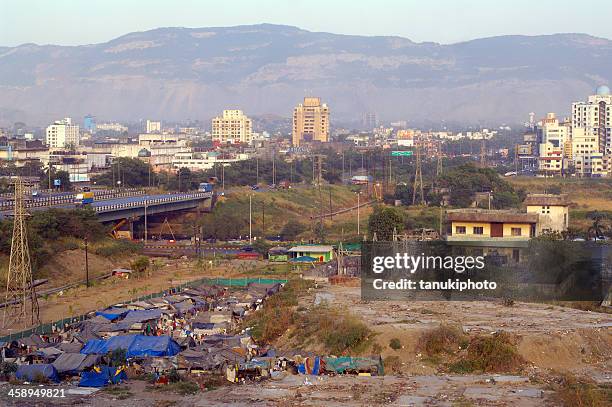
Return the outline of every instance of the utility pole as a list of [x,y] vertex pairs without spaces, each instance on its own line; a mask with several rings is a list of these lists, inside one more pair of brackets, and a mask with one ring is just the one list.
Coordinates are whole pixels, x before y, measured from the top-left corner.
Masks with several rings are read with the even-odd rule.
[[329,206],[330,220],[333,220],[333,216],[332,199],[332,190],[330,185],[329,190]]
[[14,213],[12,241],[9,262],[5,300],[6,305],[3,314],[3,327],[14,327],[21,322],[26,327],[40,321],[39,316],[39,309],[36,292],[33,281],[27,233],[26,215],[24,197],[24,188],[22,179],[18,176],[15,180]]
[[249,244],[251,244],[252,240],[252,194],[250,194],[249,197]]
[[88,240],[87,236],[84,237],[85,257],[85,261],[86,281],[86,287],[89,288],[90,286],[89,276],[88,257]]
[[256,185],[260,184],[259,183],[259,159],[260,158],[256,157]]
[[272,163],[272,183],[275,187],[276,186],[276,182],[275,165],[275,153],[273,150]]
[[144,239],[145,245],[147,244],[148,240],[148,226],[147,221],[148,221],[147,217],[148,195],[145,199],[144,204]]
[[225,192],[225,185],[224,170],[225,166],[226,165],[222,164],[222,191]]
[[416,143],[416,162],[415,177],[413,187],[413,197],[412,204],[415,205],[416,203],[417,189],[419,189],[420,197],[420,204],[425,204],[423,188],[421,162],[420,145]]
[[265,240],[265,203],[266,202],[262,201],[262,231],[263,237]]
[[357,231],[358,237],[360,234],[360,197],[361,191],[360,191],[358,192],[357,193]]

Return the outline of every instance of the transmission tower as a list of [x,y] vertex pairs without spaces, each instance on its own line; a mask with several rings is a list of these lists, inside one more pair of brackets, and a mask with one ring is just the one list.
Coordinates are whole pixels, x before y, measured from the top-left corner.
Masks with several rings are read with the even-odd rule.
[[480,156],[480,164],[482,168],[485,168],[486,166],[486,150],[485,139],[484,134],[482,134],[482,138]]
[[11,249],[7,279],[7,285],[3,318],[3,327],[14,327],[21,324],[25,327],[39,323],[39,309],[36,292],[33,281],[30,257],[27,236],[26,215],[24,200],[24,187],[21,178],[17,177],[15,181],[15,195],[13,231]]
[[422,172],[421,165],[421,160],[420,145],[416,143],[416,163],[415,176],[413,188],[413,197],[412,204],[415,205],[416,203],[417,189],[419,189],[420,197],[420,204],[425,204],[423,188]]
[[436,175],[436,179],[440,177],[442,174],[442,157],[441,146],[439,152],[438,150],[437,160]]

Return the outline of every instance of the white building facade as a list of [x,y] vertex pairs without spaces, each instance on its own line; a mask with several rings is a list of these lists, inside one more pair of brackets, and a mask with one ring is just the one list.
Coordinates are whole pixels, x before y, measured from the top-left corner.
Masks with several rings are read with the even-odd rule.
[[57,148],[78,147],[80,143],[80,134],[79,125],[73,124],[71,118],[65,118],[55,122],[46,128],[46,133],[45,144],[51,148]]
[[224,110],[221,116],[218,116],[212,119],[212,138],[213,142],[224,144],[230,143],[231,144],[245,143],[250,144],[252,140],[252,121],[240,110]]

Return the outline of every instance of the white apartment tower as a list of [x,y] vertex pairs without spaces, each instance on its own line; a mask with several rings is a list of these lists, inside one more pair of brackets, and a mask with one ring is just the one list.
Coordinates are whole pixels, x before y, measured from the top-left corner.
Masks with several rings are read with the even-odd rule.
[[247,143],[251,144],[252,138],[252,121],[240,110],[224,110],[221,116],[218,116],[212,119],[212,137],[213,141],[223,144],[232,143],[230,144]]
[[46,128],[46,137],[45,141],[47,146],[51,148],[57,148],[78,147],[80,143],[80,137],[79,126],[72,124],[71,118],[65,118],[55,122]]
[[155,121],[147,120],[146,123],[146,133],[150,134],[153,133],[160,133],[161,131],[161,122],[159,121]]
[[598,86],[595,95],[591,95],[586,102],[576,102],[572,104],[572,133],[576,134],[572,143],[573,159],[577,174],[584,176],[602,176],[610,173],[612,168],[604,168],[603,163],[610,162],[610,155],[612,151],[612,96],[607,86]]
[[560,123],[554,113],[548,113],[545,119],[541,121],[542,135],[541,143],[539,146],[539,171],[544,174],[553,175],[561,175],[565,168],[565,163],[564,159],[566,150],[566,145],[570,144],[571,131],[571,127],[569,123]]

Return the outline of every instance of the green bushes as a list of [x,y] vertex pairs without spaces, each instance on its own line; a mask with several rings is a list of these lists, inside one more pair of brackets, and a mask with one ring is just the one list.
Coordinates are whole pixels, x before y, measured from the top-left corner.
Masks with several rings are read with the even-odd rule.
[[467,354],[449,366],[450,371],[457,373],[466,373],[479,372],[492,373],[515,372],[519,370],[523,366],[524,362],[523,358],[519,355],[510,335],[502,332],[489,336],[478,336],[472,339],[467,348]]
[[401,341],[397,338],[392,338],[389,343],[389,347],[394,350],[398,350],[402,348],[402,346]]
[[141,244],[133,242],[126,240],[111,240],[113,241],[106,242],[96,245],[93,251],[96,254],[105,257],[115,257],[139,252],[143,246]]
[[466,337],[460,328],[446,325],[441,325],[440,327],[426,331],[420,336],[417,348],[429,356],[435,356],[443,353],[450,354],[454,354],[466,341]]
[[612,388],[609,386],[599,386],[591,381],[584,380],[580,380],[569,374],[565,374],[560,378],[558,383],[551,385],[555,393],[555,397],[560,404],[567,407],[581,406],[582,407],[600,407],[609,406],[612,399]]

